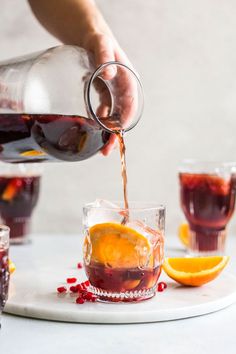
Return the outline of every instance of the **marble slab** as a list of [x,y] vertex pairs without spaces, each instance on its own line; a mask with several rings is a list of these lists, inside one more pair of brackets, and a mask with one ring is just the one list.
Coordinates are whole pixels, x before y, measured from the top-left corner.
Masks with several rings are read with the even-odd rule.
[[17,268],[11,279],[9,299],[5,308],[5,312],[27,317],[58,321],[88,323],[136,323],[166,321],[202,315],[223,309],[236,301],[236,277],[227,272],[227,268],[215,281],[198,288],[187,288],[179,285],[162,274],[160,279],[167,282],[168,287],[163,293],[158,293],[153,299],[138,303],[127,304],[119,303],[114,304],[96,303],[86,303],[78,306],[75,302],[75,297],[68,294],[64,296],[58,295],[56,291],[57,287],[65,284],[65,278],[72,276],[76,276],[80,282],[85,279],[84,271],[76,268],[77,262],[81,260],[81,237],[60,235],[61,236],[38,236],[31,245],[11,247],[11,257],[16,264]]
[[51,320],[71,322],[96,323],[128,323],[151,322],[172,320],[197,316],[213,312],[224,308],[230,305],[236,301],[236,278],[230,274],[224,273],[219,279],[200,288],[190,288],[182,287],[162,277],[168,284],[168,288],[162,293],[159,292],[153,299],[145,301],[141,303],[125,304],[86,303],[82,305],[76,305],[74,295],[58,295],[55,290],[59,283],[60,275],[54,272],[39,272],[35,274],[31,272],[22,272],[15,275],[11,285],[10,296],[4,312],[23,316]]

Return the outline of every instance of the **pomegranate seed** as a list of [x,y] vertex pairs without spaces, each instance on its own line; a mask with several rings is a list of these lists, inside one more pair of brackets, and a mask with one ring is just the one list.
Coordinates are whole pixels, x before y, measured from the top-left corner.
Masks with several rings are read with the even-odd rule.
[[63,293],[67,291],[66,287],[62,286],[60,287],[58,287],[57,290],[58,293]]
[[91,299],[92,302],[96,302],[97,298],[94,294],[93,297]]
[[76,303],[79,304],[84,304],[85,300],[83,298],[79,297],[76,299]]
[[89,280],[88,280],[84,282],[84,283],[87,288],[90,284]]
[[163,284],[165,290],[167,288],[167,284],[165,282],[161,282],[158,284]]
[[19,178],[15,178],[14,181],[15,186],[18,188],[22,187],[23,183],[23,181]]
[[83,298],[89,301],[92,300],[93,296],[94,295],[90,292],[86,292],[83,296]]
[[81,295],[83,298],[84,299],[88,298],[87,297],[88,292],[87,291],[83,291],[82,290]]
[[77,265],[78,270],[79,269],[83,268],[83,266],[82,262],[79,262]]
[[77,278],[73,277],[71,278],[67,278],[67,280],[66,280],[68,284],[71,284],[76,282],[77,280]]
[[159,284],[158,282],[157,291],[160,292],[164,291],[164,290],[167,286],[164,282],[160,282]]
[[78,292],[80,292],[84,290],[81,284],[77,284],[76,287]]
[[74,293],[78,292],[77,286],[71,286],[70,289],[70,291]]

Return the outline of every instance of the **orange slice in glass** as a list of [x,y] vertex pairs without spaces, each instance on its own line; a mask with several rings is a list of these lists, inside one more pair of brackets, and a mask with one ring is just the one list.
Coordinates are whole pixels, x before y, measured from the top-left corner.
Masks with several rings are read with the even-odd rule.
[[184,246],[188,247],[189,246],[190,232],[189,225],[187,223],[183,223],[179,226],[178,231],[178,236]]
[[16,267],[14,263],[10,260],[9,261],[9,271],[11,275],[16,269]]
[[124,225],[116,223],[103,223],[92,226],[89,230],[90,239],[86,239],[85,243],[85,247],[91,246],[91,261],[97,262],[113,268],[125,268],[148,267],[153,267],[153,258],[149,241],[146,237],[134,230]]
[[21,153],[20,152],[20,156],[27,157],[33,157],[42,156],[46,155],[46,153],[42,151],[38,150],[29,150],[25,151]]
[[163,269],[168,276],[176,281],[181,284],[189,286],[200,286],[209,282],[215,279],[221,272],[227,264],[229,260],[229,256],[212,256],[208,257],[182,258],[166,258],[163,265]]
[[23,183],[21,179],[19,178],[12,178],[8,184],[7,185],[2,194],[1,199],[8,202],[14,199],[18,192],[22,187]]

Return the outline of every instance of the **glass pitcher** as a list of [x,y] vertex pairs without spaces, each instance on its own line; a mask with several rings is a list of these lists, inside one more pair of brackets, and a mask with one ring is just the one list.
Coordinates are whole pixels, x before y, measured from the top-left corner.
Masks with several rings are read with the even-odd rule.
[[140,81],[136,73],[130,68],[119,62],[108,62],[95,68],[93,55],[85,50],[76,46],[62,45],[37,53],[0,63],[0,160],[12,163],[42,161],[78,161],[86,159],[94,155],[107,144],[111,133],[125,132],[133,128],[138,122],[141,116],[143,108],[143,93]]

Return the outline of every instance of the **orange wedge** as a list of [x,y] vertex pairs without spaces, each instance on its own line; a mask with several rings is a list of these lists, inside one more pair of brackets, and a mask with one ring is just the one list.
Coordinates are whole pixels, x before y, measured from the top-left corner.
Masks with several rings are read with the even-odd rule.
[[20,152],[20,156],[29,157],[39,156],[43,156],[47,154],[46,153],[42,151],[38,150],[29,150],[25,151],[21,153]]
[[11,275],[16,269],[16,267],[14,263],[10,260],[9,261],[9,271]]
[[148,239],[133,229],[117,223],[103,223],[101,224],[96,224],[89,229],[89,235],[84,244],[85,250],[85,254],[91,253],[91,260],[105,265],[109,267],[116,268],[153,267],[153,257],[151,253],[151,246]]
[[229,260],[229,256],[211,256],[209,257],[181,258],[166,258],[163,265],[163,269],[168,276],[176,281],[181,284],[189,286],[200,286],[209,282],[216,278],[226,266]]
[[181,241],[182,242],[184,246],[188,247],[189,245],[190,234],[189,225],[187,223],[183,223],[179,226],[178,231],[178,236]]
[[19,178],[12,178],[8,184],[7,185],[2,194],[1,199],[8,202],[14,199],[18,192],[22,187],[23,183],[21,179]]

